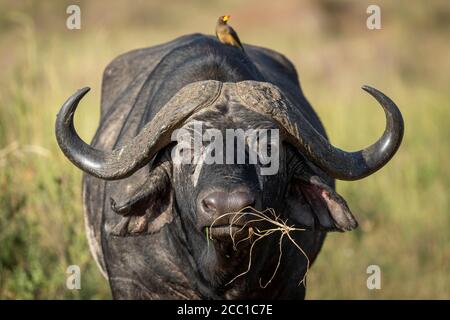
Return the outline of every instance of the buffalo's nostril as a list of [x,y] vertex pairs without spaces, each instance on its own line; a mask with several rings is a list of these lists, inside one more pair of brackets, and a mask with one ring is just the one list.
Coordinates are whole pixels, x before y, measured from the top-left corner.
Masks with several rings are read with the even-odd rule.
[[214,212],[218,209],[216,209],[218,206],[218,200],[216,197],[208,196],[202,202],[203,207],[207,210],[205,211]]
[[251,193],[245,192],[235,192],[230,195],[228,199],[228,206],[229,212],[237,212],[245,208],[250,206],[254,206],[255,202],[255,198],[254,197]]
[[203,199],[202,204],[203,208],[206,212],[213,213],[223,214],[233,212],[238,212],[244,208],[250,206],[254,206],[255,202],[255,197],[251,193],[247,192],[235,192],[231,193],[223,192],[213,192],[207,196]]

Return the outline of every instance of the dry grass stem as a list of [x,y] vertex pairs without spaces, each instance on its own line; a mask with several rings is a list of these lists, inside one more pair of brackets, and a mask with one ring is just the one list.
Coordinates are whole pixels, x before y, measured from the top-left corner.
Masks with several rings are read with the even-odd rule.
[[[273,280],[280,266],[283,253],[283,240],[286,236],[302,254],[307,259],[307,266],[306,271],[299,283],[305,285],[306,277],[310,267],[310,261],[306,253],[290,234],[292,232],[299,231],[303,231],[307,230],[287,225],[287,219],[283,221],[273,208],[269,208],[263,211],[259,211],[252,207],[246,207],[237,212],[232,212],[221,215],[215,219],[209,228],[213,228],[217,221],[226,217],[233,216],[229,222],[229,232],[233,245],[234,250],[237,250],[237,246],[241,243],[247,241],[251,242],[249,253],[249,259],[247,269],[233,278],[226,284],[229,285],[238,278],[246,274],[250,271],[252,263],[252,255],[254,247],[258,241],[271,235],[277,232],[281,234],[278,242],[279,246],[279,254],[276,266],[269,280],[263,285],[260,277],[259,282],[261,288],[266,288]],[[247,236],[236,242],[236,235],[244,231],[245,229],[249,230]],[[270,226],[269,228],[263,228],[254,224],[256,223],[264,223]],[[213,240],[211,230],[208,233],[211,240]],[[241,224],[242,220],[250,217],[250,219]],[[239,227],[237,230],[232,227]]]

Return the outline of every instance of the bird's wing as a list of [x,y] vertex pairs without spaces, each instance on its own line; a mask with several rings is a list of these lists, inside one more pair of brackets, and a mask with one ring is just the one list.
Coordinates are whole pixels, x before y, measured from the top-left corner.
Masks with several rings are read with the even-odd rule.
[[229,30],[230,34],[235,41],[236,41],[236,45],[239,46],[240,49],[243,49],[243,47],[239,38],[237,34],[234,29],[230,27]]

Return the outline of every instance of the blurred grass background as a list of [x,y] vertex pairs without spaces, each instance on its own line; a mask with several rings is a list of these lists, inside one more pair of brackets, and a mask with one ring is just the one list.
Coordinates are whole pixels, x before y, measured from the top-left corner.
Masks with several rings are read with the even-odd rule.
[[[384,127],[384,115],[374,100],[359,89],[362,84],[372,85],[386,93],[398,104],[405,118],[406,129],[404,142],[399,152],[387,166],[373,176],[357,182],[338,182],[338,190],[345,197],[360,223],[360,228],[350,233],[329,235],[322,252],[309,274],[307,299],[450,298],[450,243],[449,239],[450,143],[450,86],[450,3],[446,1],[330,1],[269,1],[265,0],[191,1],[10,1],[0,0],[0,299],[71,298],[93,299],[110,298],[109,288],[90,255],[84,233],[81,196],[81,172],[67,161],[57,147],[53,132],[55,116],[62,102],[78,88],[88,85],[94,90],[84,99],[76,118],[77,130],[86,141],[91,139],[98,124],[101,78],[104,67],[116,56],[129,50],[165,42],[183,34],[197,32],[212,34],[217,17],[224,14],[232,14],[230,24],[238,31],[242,41],[271,48],[281,52],[294,62],[299,72],[304,92],[321,117],[334,145],[353,151],[370,144],[381,134]],[[70,31],[66,27],[66,7],[71,4],[80,4],[82,17],[81,30]],[[80,265],[82,272],[82,290],[67,290],[65,269],[72,264]],[[382,14],[382,29],[370,31],[366,27],[368,4],[379,4]],[[368,290],[366,268],[371,264],[380,265],[382,273],[382,290]]]

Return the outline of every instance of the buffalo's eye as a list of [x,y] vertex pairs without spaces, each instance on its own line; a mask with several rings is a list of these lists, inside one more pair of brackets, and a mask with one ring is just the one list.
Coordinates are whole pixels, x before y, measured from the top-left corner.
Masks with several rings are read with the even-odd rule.
[[178,148],[179,155],[182,157],[186,157],[186,154],[191,152],[192,150],[191,148],[185,147],[182,147]]
[[258,151],[258,162],[261,166],[265,166],[270,165],[273,161],[278,160],[279,154],[279,148],[278,144],[272,141],[262,141],[258,146],[257,153]]
[[174,163],[183,164],[192,164],[194,157],[194,151],[190,145],[184,144],[178,144],[174,149],[172,155]]

